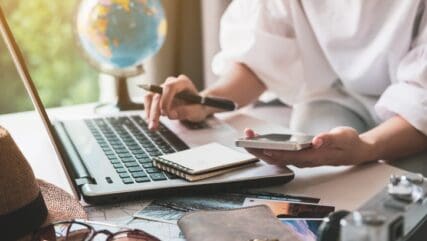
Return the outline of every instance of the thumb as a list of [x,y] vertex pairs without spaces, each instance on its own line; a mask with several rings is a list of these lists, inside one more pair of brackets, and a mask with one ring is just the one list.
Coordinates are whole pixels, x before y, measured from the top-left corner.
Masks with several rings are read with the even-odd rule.
[[334,128],[328,132],[321,133],[314,137],[312,143],[314,147],[315,148],[319,148],[322,146],[327,146],[336,145],[345,141],[350,136],[352,136],[357,135],[357,131],[350,127],[349,127],[341,126],[343,127],[338,127]]
[[175,111],[177,115],[177,119],[182,120],[187,120],[193,122],[199,122],[204,120],[206,116],[204,116],[201,110],[197,104],[192,104],[188,105],[180,105],[173,108],[173,111]]
[[256,133],[251,129],[247,128],[244,130],[245,136],[247,139],[252,138],[256,136]]
[[321,147],[329,146],[334,144],[336,140],[335,135],[332,133],[320,133],[313,138],[312,143],[312,144],[315,149],[317,149]]

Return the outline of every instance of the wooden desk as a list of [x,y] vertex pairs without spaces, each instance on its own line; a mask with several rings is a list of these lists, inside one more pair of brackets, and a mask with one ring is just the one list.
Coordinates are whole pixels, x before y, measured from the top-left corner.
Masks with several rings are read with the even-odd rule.
[[[306,195],[321,198],[321,203],[333,205],[338,209],[345,209],[352,210],[358,207],[385,186],[391,174],[400,174],[404,171],[388,165],[375,163],[354,167],[322,167],[301,169],[292,167],[296,175],[295,180],[288,184],[264,189],[266,190],[290,194]],[[64,174],[39,117],[33,112],[23,112],[0,116],[0,124],[9,130],[12,135],[31,165],[37,177],[53,183],[71,192]],[[251,127],[260,132],[281,131],[285,129],[277,125],[269,125],[264,121],[255,118],[252,116],[261,116],[254,110],[242,110],[232,114],[219,115],[220,118],[241,133],[245,127]],[[92,113],[94,107],[93,103],[78,106],[50,109],[48,114],[64,118],[74,118]],[[286,110],[277,110],[273,113],[290,113]]]

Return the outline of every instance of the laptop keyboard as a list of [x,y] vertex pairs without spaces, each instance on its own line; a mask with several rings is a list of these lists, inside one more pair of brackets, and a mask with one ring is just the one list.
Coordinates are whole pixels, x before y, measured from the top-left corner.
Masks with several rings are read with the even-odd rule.
[[[160,181],[177,178],[176,176],[164,172],[153,166],[151,158],[157,156],[183,150],[189,148],[186,144],[170,130],[161,123],[158,131],[154,132],[149,131],[147,124],[140,116],[123,116],[119,117],[113,117],[90,119],[86,119],[85,122],[119,176],[124,184],[143,183],[147,182]],[[106,181],[112,182],[111,178]]]

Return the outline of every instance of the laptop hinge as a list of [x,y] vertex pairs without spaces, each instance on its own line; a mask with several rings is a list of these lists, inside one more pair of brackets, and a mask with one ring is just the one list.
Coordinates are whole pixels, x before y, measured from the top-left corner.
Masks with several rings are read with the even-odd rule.
[[54,125],[56,131],[59,137],[59,139],[63,147],[63,151],[65,152],[67,158],[66,163],[68,171],[72,173],[73,180],[75,181],[76,186],[80,187],[81,185],[86,184],[96,184],[96,182],[89,174],[84,165],[81,161],[81,159],[79,155],[71,141],[62,123],[63,122],[55,122]]
[[86,177],[81,178],[83,177],[79,178],[76,178],[74,179],[77,186],[79,186],[79,187],[85,184],[92,184],[94,183],[93,180],[90,179],[92,178]]

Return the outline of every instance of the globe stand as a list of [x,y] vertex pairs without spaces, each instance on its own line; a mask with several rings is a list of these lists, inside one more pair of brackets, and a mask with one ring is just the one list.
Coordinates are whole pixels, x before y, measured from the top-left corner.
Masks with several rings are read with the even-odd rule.
[[115,103],[102,103],[98,104],[95,108],[95,113],[112,113],[121,111],[136,110],[143,110],[145,106],[141,103],[136,103],[131,100],[128,89],[127,82],[127,77],[120,76],[122,77],[115,77],[116,87],[116,91],[117,99]]
[[125,77],[116,77],[115,80],[116,80],[117,88],[116,87],[117,93],[117,99],[116,106],[119,111],[134,110],[143,110],[144,106],[143,104],[133,102],[130,97],[127,84],[127,78]]

